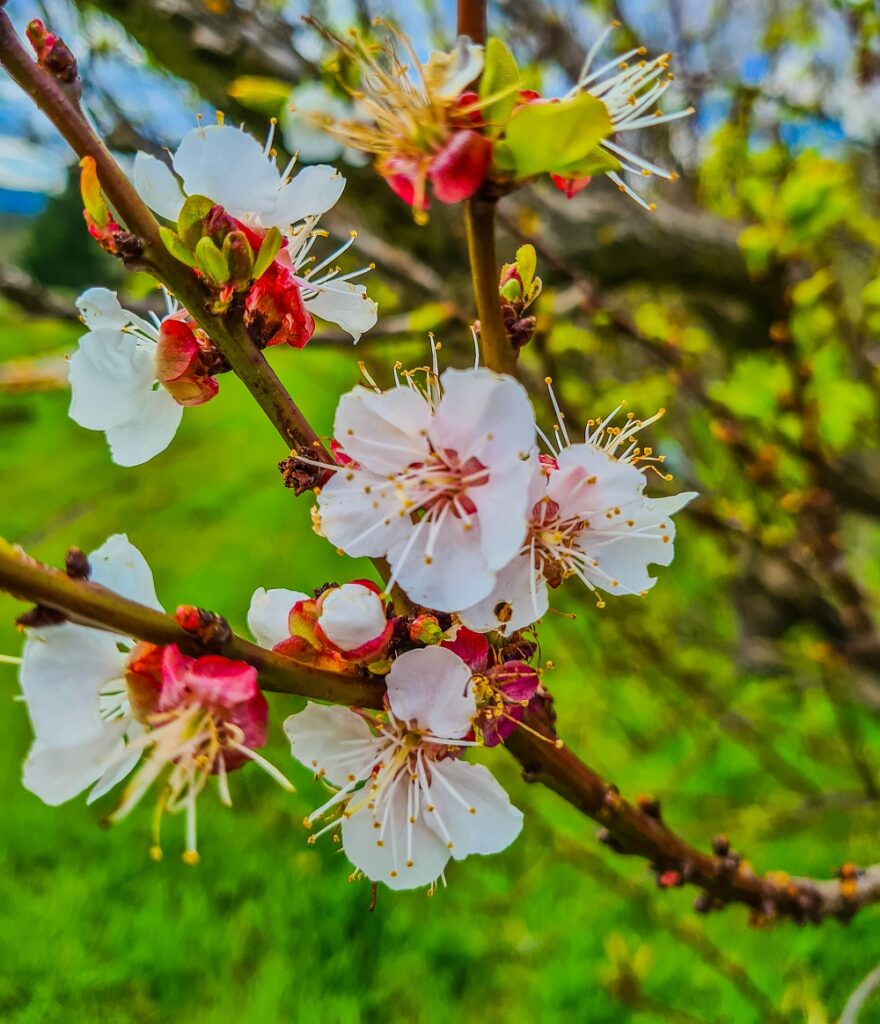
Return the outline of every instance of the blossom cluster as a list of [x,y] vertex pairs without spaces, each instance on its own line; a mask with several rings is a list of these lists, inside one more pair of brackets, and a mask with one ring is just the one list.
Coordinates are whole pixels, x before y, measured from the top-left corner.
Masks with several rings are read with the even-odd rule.
[[[221,802],[232,805],[229,775],[251,762],[289,791],[287,775],[260,753],[268,738],[269,709],[255,665],[281,664],[366,685],[371,708],[308,704],[283,722],[292,756],[330,790],[305,820],[311,840],[332,832],[359,875],[398,889],[437,885],[451,860],[502,851],[518,836],[524,818],[486,766],[466,759],[472,749],[502,745],[521,728],[552,744],[550,701],[539,662],[538,625],[563,582],[576,577],[603,605],[607,596],[645,596],[657,581],[648,567],[672,562],[676,515],[695,495],[648,496],[649,475],[670,479],[640,433],[663,413],[642,421],[620,406],[572,436],[547,379],[556,424],[545,433],[526,390],[515,378],[481,366],[476,327],[477,359],[472,368],[440,370],[433,338],[431,365],[408,371],[395,365],[393,386],[383,389],[370,376],[339,399],[328,456],[295,449],[288,461],[318,470],[313,527],[343,555],[372,558],[383,567],[381,584],[362,578],[305,591],[261,587],[251,596],[246,623],[259,646],[200,642],[194,609],[177,608],[178,643],[152,643],[108,633],[56,615],[28,620],[20,680],[35,739],[22,771],[24,786],[52,806],[87,791],[90,803],[122,787],[105,820],[119,821],[157,784],[151,852],[158,860],[165,813],[185,815],[185,861],[197,862],[196,800],[214,779]],[[134,187],[157,218],[157,236],[186,273],[201,306],[187,311],[166,291],[164,316],[127,311],[107,288],[89,288],[77,302],[87,330],[70,362],[71,416],[83,428],[105,432],[113,461],[126,467],[146,462],[171,444],[185,408],[213,400],[234,353],[225,334],[250,351],[307,345],[319,319],[334,322],[356,341],[377,322],[377,304],[335,262],[355,237],[321,260],[312,251],[328,233],[317,225],[343,194],[344,179],[329,165],[277,168],[272,128],[265,144],[221,121],[191,130],[167,161],[139,152],[134,163]],[[346,145],[375,154],[377,170],[422,219],[432,195],[445,203],[465,201],[490,179],[511,184],[546,173],[571,196],[599,169],[629,191],[618,171],[666,174],[616,143],[610,136],[682,115],[649,112],[669,85],[665,56],[646,63],[639,49],[591,72],[598,42],[568,97],[548,100],[525,88],[512,54],[496,39],[483,48],[462,37],[452,52],[404,62],[405,37],[392,35],[383,47],[333,40],[360,67],[359,120],[327,126]],[[124,535],[116,534],[78,563],[78,578],[151,609],[161,609],[146,560]],[[501,272],[497,300],[511,346],[521,348],[537,325],[526,312],[542,291],[533,248],[525,245]],[[104,200],[94,160],[85,159],[81,185],[88,228],[99,244],[118,255],[130,242]]]

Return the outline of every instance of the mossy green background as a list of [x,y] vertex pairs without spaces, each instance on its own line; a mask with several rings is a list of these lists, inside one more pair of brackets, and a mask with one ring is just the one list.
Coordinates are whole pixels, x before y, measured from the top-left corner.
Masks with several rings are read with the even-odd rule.
[[[739,907],[702,919],[691,914],[692,891],[659,892],[641,861],[617,858],[595,842],[595,828],[543,789],[522,783],[513,761],[497,750],[490,763],[526,814],[523,836],[502,855],[452,864],[438,894],[381,892],[373,913],[367,883],[349,884],[347,862],[329,840],[309,847],[300,819],[319,799],[319,786],[289,759],[279,724],[298,704],[293,698],[272,696],[272,758],[294,777],[299,792],[288,796],[252,767],[232,778],[235,807],[230,812],[209,791],[199,804],[200,866],[181,864],[182,821],[167,821],[163,862],[148,859],[150,800],[109,833],[97,828],[101,812],[78,799],[59,809],[45,807],[18,783],[30,736],[13,666],[0,665],[0,777],[4,786],[0,855],[0,1019],[9,1024],[146,1024],[184,1021],[199,1024],[431,1024],[461,1020],[531,1024],[536,1021],[634,1022],[691,1021],[763,1024],[776,1012],[789,1021],[834,1021],[846,997],[880,957],[877,910],[868,910],[847,927],[750,929]],[[629,795],[656,791],[674,825],[700,844],[723,828],[762,870],[780,865],[825,876],[846,859],[863,862],[874,854],[880,815],[871,807],[810,808],[808,790],[852,788],[851,770],[827,735],[834,712],[817,688],[735,673],[725,649],[733,628],[724,590],[727,566],[711,537],[690,529],[682,515],[675,562],[647,601],[621,600],[600,611],[574,593],[562,602],[577,619],[550,615],[541,634],[563,737]],[[188,412],[172,448],[145,466],[126,470],[110,464],[102,435],[81,430],[67,418],[64,391],[0,396],[1,533],[55,564],[71,543],[90,550],[112,532],[124,531],[148,557],[164,604],[191,602],[220,610],[240,629],[255,586],[303,588],[359,574],[310,531],[307,503],[282,488],[274,463],[285,453],[238,381],[227,377],[217,401]],[[354,354],[316,341],[305,351],[272,354],[284,377],[320,430],[329,430],[336,395],[357,379]],[[77,328],[21,318],[4,308],[0,322],[0,356],[32,355],[74,342]],[[752,718],[793,776],[790,789],[779,784],[725,714],[699,696],[699,681],[709,673],[729,706]],[[20,606],[0,599],[0,653],[17,654],[22,641],[10,623]],[[641,650],[648,636],[685,672],[683,680]],[[381,370],[399,353],[377,344],[369,360]]]

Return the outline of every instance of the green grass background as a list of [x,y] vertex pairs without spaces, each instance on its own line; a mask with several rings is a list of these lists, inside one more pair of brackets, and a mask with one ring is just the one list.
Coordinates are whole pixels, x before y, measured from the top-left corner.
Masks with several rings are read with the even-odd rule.
[[[348,865],[329,840],[308,847],[300,820],[320,799],[319,786],[292,762],[279,734],[282,719],[300,705],[292,698],[272,696],[272,758],[294,777],[299,792],[288,796],[253,768],[232,778],[235,809],[229,812],[210,791],[200,802],[200,866],[181,864],[182,821],[167,822],[163,863],[148,860],[150,800],[109,833],[96,826],[102,812],[77,800],[58,810],[46,807],[19,786],[20,765],[31,738],[13,667],[0,664],[0,779],[3,785],[0,855],[0,1019],[8,1024],[230,1024],[439,1024],[443,1022],[727,1022],[763,1024],[774,1008],[790,1021],[834,1021],[848,994],[880,957],[878,911],[869,909],[848,927],[749,929],[739,907],[702,920],[691,913],[692,891],[657,892],[642,862],[617,858],[594,841],[595,828],[549,793],[520,781],[513,761],[497,750],[490,762],[526,816],[522,837],[503,855],[451,864],[447,887],[436,894],[380,892],[375,913],[368,912],[369,885],[347,883]],[[650,636],[695,679],[712,676],[725,703],[752,717],[796,776],[827,790],[852,790],[852,772],[833,740],[834,713],[820,687],[736,674],[727,651],[734,630],[724,590],[728,567],[712,541],[681,520],[676,559],[648,601],[613,601],[601,612],[571,593],[562,602],[577,620],[551,615],[542,634],[563,737],[589,762],[618,781],[626,795],[656,791],[671,822],[703,845],[721,828],[763,869],[779,866],[827,875],[842,861],[876,859],[877,811],[868,807],[811,810],[802,794],[777,783],[720,712],[640,651],[640,637]],[[56,564],[71,543],[90,550],[112,532],[125,531],[150,561],[165,605],[190,602],[218,609],[241,629],[251,592],[259,585],[304,588],[361,574],[310,532],[307,505],[282,487],[274,464],[285,452],[238,382],[224,378],[219,399],[187,414],[172,448],[145,466],[126,470],[110,464],[102,435],[81,430],[67,418],[65,392],[0,396],[0,532]],[[306,351],[273,354],[287,382],[320,429],[329,430],[336,395],[356,381],[355,357],[316,342]],[[55,350],[76,338],[76,328],[23,320],[6,309],[0,316],[1,357]],[[20,606],[0,598],[0,653],[18,654],[21,642],[11,623]],[[398,353],[376,347],[370,365],[389,364]],[[862,1019],[880,1020],[878,1000]],[[878,736],[869,735],[868,751],[876,757]]]

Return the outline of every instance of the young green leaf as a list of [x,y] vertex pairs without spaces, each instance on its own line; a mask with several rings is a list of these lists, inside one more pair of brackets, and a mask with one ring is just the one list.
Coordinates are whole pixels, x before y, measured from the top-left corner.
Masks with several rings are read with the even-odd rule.
[[483,73],[480,80],[479,91],[480,99],[484,102],[483,115],[487,124],[487,135],[497,136],[507,123],[514,109],[519,91],[522,87],[520,72],[513,54],[501,39],[491,36],[486,44]]
[[195,253],[196,267],[216,286],[222,286],[226,284],[230,275],[230,271],[227,261],[220,250],[210,238],[204,237],[196,244]]
[[159,231],[160,237],[167,250],[179,261],[191,267],[195,266],[195,261],[191,251],[178,236],[175,232],[164,226],[160,226]]
[[215,204],[207,197],[200,195],[191,195],[185,201],[178,218],[178,233],[180,237],[189,248],[194,250],[203,233],[202,226],[204,219]]
[[585,92],[557,102],[532,103],[519,108],[513,115],[507,127],[506,142],[514,163],[514,172],[518,178],[527,178],[547,172],[559,173],[585,159],[603,138],[611,134],[612,126],[605,104]]
[[268,231],[262,242],[253,267],[253,277],[258,280],[268,269],[281,247],[282,243],[281,233],[277,227],[273,226]]

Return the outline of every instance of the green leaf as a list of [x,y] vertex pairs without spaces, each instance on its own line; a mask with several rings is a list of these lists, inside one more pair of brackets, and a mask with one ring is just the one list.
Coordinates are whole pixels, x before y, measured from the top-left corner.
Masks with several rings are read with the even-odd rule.
[[516,267],[522,282],[523,291],[527,293],[531,286],[536,272],[537,264],[537,258],[535,248],[530,244],[525,244],[516,251]]
[[230,275],[230,271],[227,261],[221,251],[209,237],[203,237],[199,241],[195,249],[196,266],[212,283],[218,286],[226,285]]
[[160,226],[159,231],[160,237],[167,250],[179,261],[191,267],[195,266],[195,261],[190,250],[178,236],[175,232],[164,226]]
[[606,107],[601,101],[585,92],[574,97],[556,102],[530,104],[522,107],[513,114],[507,128],[506,141],[513,158],[514,172],[518,178],[526,178],[547,172],[560,173],[584,160],[611,131],[612,127]]
[[479,87],[480,99],[484,102],[483,115],[488,126],[487,134],[494,136],[499,135],[509,120],[515,106],[522,84],[520,72],[513,54],[502,40],[496,37],[490,37],[486,45],[483,71]]
[[258,280],[270,266],[282,245],[282,235],[278,228],[273,226],[268,231],[262,242],[253,267],[253,277]]
[[268,115],[277,114],[280,108],[288,102],[291,94],[291,84],[271,77],[246,75],[234,79],[227,88],[228,94],[244,106]]
[[191,195],[185,201],[178,218],[178,233],[182,240],[193,251],[202,235],[204,219],[215,204],[210,198],[200,195]]
[[617,171],[621,169],[619,160],[603,148],[597,146],[584,157],[570,165],[558,171],[554,172],[564,177],[577,178],[590,177]]

